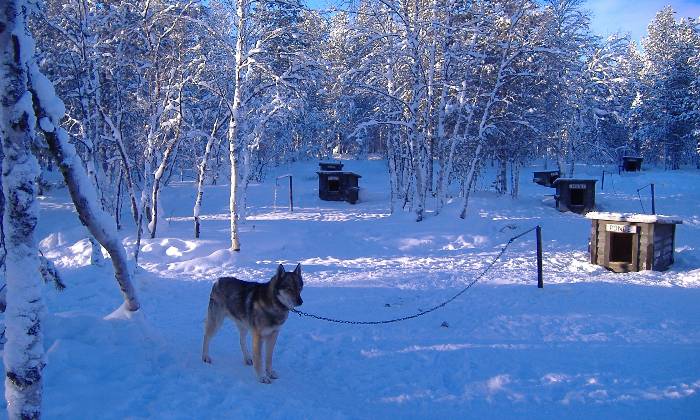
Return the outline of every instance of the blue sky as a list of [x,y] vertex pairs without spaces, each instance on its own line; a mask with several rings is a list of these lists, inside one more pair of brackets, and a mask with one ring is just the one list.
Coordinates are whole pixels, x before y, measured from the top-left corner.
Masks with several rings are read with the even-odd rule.
[[640,41],[642,37],[646,35],[647,26],[657,12],[669,3],[676,12],[678,18],[690,16],[696,18],[700,16],[700,0],[675,0],[671,1],[655,0],[588,0],[586,7],[593,13],[592,28],[594,32],[604,36],[616,31],[629,32],[634,40]]
[[[689,16],[696,18],[700,16],[700,0],[588,0],[586,6],[592,13],[592,28],[595,33],[605,36],[616,31],[629,32],[634,40],[640,41],[642,37],[646,35],[647,26],[658,10],[669,4],[674,8],[679,18]],[[335,2],[333,0],[306,0],[311,7],[324,7]]]

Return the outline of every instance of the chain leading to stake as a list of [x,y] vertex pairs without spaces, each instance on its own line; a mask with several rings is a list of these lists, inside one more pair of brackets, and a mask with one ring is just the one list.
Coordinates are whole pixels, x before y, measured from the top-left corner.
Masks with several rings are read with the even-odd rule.
[[490,271],[506,250],[514,241],[527,234],[535,230],[539,226],[536,226],[511,238],[507,242],[501,249],[496,256],[479,275],[470,282],[465,287],[452,297],[441,303],[429,309],[421,311],[415,314],[392,319],[377,321],[359,321],[335,319],[304,312],[293,308],[290,310],[300,316],[304,316],[324,321],[335,323],[357,325],[373,325],[394,323],[420,317],[443,307],[452,302],[467,291]]

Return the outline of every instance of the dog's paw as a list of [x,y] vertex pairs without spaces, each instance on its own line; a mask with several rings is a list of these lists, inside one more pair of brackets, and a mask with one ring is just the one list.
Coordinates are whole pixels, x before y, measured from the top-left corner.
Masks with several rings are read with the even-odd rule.
[[272,383],[271,379],[267,376],[265,375],[263,375],[258,377],[259,382],[265,384],[270,384]]
[[243,363],[248,366],[252,366],[253,365],[253,361],[252,358],[248,357],[243,359]]
[[279,376],[275,370],[271,370],[267,371],[267,376],[271,379],[278,379],[279,377]]
[[210,364],[212,363],[212,361],[211,357],[207,355],[203,355],[202,357],[202,361],[205,363]]

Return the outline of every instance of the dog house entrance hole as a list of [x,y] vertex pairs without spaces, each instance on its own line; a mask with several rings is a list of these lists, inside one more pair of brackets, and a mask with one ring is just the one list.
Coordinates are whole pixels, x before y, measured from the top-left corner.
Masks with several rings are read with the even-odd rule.
[[340,190],[340,181],[339,177],[332,176],[328,176],[328,190],[331,192],[339,192]]
[[630,233],[622,233],[610,232],[610,262],[617,262],[632,263],[633,239],[634,234]]
[[570,201],[571,205],[575,205],[577,206],[584,205],[585,189],[570,189]]

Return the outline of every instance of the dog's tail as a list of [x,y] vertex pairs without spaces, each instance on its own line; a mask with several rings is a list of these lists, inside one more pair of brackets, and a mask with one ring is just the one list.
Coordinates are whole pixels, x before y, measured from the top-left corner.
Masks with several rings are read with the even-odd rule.
[[205,322],[204,337],[203,341],[202,356],[203,361],[211,364],[211,359],[209,356],[209,343],[211,339],[217,332],[223,323],[225,316],[225,309],[219,301],[219,300],[215,298],[218,281],[217,281],[212,288],[208,306],[207,315]]
[[219,329],[225,317],[225,309],[222,303],[216,297],[216,289],[217,283],[215,283],[210,296],[205,324],[205,336],[213,336]]

